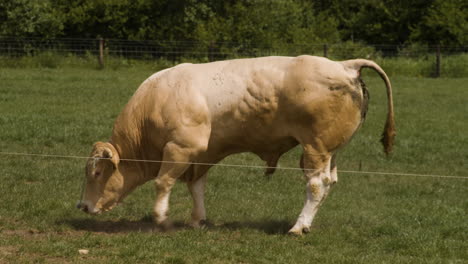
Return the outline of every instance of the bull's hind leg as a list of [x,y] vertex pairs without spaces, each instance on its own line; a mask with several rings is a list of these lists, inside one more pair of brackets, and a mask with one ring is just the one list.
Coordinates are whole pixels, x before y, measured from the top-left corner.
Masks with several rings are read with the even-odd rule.
[[289,231],[289,233],[300,235],[304,232],[309,232],[313,220],[320,205],[327,195],[332,181],[330,172],[331,156],[327,153],[321,153],[317,151],[309,145],[305,145],[304,148],[304,153],[301,162],[301,166],[304,170],[304,174],[307,180],[307,187],[306,192],[307,194],[305,204],[294,226]]
[[204,226],[206,221],[206,212],[204,204],[204,195],[206,179],[206,173],[211,166],[205,165],[194,165],[193,179],[188,181],[187,185],[192,197],[193,201],[193,208],[191,216],[192,218],[190,224],[191,226],[196,228]]

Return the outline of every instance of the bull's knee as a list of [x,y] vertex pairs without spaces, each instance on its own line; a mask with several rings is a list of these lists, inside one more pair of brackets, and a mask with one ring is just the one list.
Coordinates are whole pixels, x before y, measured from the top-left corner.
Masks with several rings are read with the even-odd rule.
[[158,177],[155,179],[155,183],[156,189],[158,193],[164,193],[169,192],[172,187],[175,183],[176,179],[169,177]]
[[315,200],[320,200],[324,192],[324,181],[318,177],[314,177],[310,179],[309,180],[307,184],[308,190],[310,193],[312,199]]
[[322,181],[325,186],[331,186],[329,185],[333,184],[333,182],[331,178],[331,177],[326,176],[324,177],[323,177]]

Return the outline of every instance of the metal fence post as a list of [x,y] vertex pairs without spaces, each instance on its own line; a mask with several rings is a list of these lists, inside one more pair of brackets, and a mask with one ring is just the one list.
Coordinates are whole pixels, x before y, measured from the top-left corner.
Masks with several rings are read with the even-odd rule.
[[328,46],[329,45],[325,44],[323,46],[323,51],[324,57],[328,57]]

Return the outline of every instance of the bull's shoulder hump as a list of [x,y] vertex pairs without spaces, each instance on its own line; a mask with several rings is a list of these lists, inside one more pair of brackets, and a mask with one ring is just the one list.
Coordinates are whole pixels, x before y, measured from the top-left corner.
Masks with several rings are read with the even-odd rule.
[[153,74],[149,77],[146,79],[149,81],[151,81],[159,79],[159,78],[167,76],[168,73],[176,69],[182,68],[189,65],[194,65],[190,63],[183,63],[172,67],[161,70]]
[[150,81],[152,80],[155,80],[159,78],[165,74],[173,68],[166,68],[168,69],[164,69],[153,74],[149,77],[146,79]]

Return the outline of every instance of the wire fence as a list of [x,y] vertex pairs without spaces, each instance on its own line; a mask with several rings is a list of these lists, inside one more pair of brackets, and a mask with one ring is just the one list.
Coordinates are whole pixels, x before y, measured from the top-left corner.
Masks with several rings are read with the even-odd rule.
[[[103,68],[109,59],[157,60],[165,60],[171,63],[176,63],[187,59],[202,62],[235,58],[269,56],[273,55],[294,56],[305,54],[322,56],[337,60],[356,58],[378,59],[383,58],[406,58],[418,60],[424,60],[430,63],[431,73],[427,75],[438,78],[441,74],[441,65],[447,62],[441,62],[441,56],[448,56],[466,55],[468,51],[468,45],[455,46],[423,45],[418,44],[410,45],[367,45],[351,42],[332,44],[315,43],[307,44],[291,44],[278,47],[260,47],[245,43],[220,42],[150,40],[139,41],[135,40],[76,38],[56,38],[52,39],[36,38],[24,38],[0,36],[0,58],[7,58],[12,61],[24,58],[45,57],[51,60],[57,60],[57,55],[63,58],[68,57],[82,58],[96,62]],[[447,71],[451,72],[453,67],[458,68],[466,67],[467,65],[451,66]],[[468,56],[463,56],[462,64],[468,64],[464,62]]]
[[147,40],[142,41],[132,40],[108,39],[73,38],[57,38],[53,39],[5,37],[0,36],[0,55],[9,57],[32,56],[45,52],[53,52],[78,55],[92,54],[98,56],[101,50],[107,55],[136,59],[148,59],[174,57],[188,57],[216,59],[234,57],[250,57],[272,55],[288,55],[313,54],[328,57],[343,57],[356,56],[356,52],[365,57],[385,56],[418,57],[439,52],[446,55],[452,55],[468,52],[468,46],[409,45],[365,45],[358,43],[349,43],[327,44],[322,43],[308,44],[292,44],[279,47],[258,47],[244,43],[220,42],[181,41]]
[[[267,169],[287,170],[304,171],[309,169],[307,169],[296,167],[281,167],[279,166],[275,167],[255,165],[236,164],[224,163],[210,163],[188,162],[167,161],[161,160],[152,160],[130,159],[119,159],[122,161],[134,162],[153,163],[189,164],[194,165],[211,166],[235,168],[268,170]],[[394,176],[409,176],[418,177],[441,178],[447,178],[468,180],[468,176],[454,175],[446,175],[424,174],[401,172],[368,171],[338,170],[338,172],[343,173],[367,175]],[[64,159],[92,159],[96,160],[105,159],[107,160],[111,158],[94,158],[85,156],[71,155],[47,154],[30,153],[10,152],[0,152],[0,155],[7,156],[28,157],[37,158]]]

